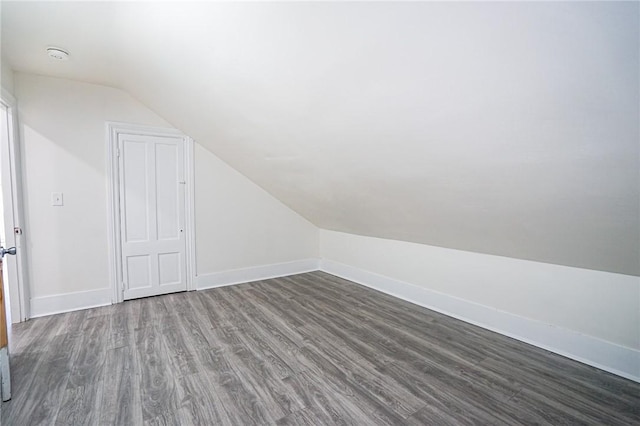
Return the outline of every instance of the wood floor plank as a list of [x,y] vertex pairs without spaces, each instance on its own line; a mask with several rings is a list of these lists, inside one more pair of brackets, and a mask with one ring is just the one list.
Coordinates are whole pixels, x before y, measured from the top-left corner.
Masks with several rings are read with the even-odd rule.
[[552,424],[623,425],[640,424],[640,384],[630,381],[330,275],[321,271],[202,291],[133,300],[116,305],[41,318],[13,326],[10,342],[14,398],[0,406],[1,425],[55,424],[174,425],[220,424],[225,425],[399,425]]
[[223,400],[220,396],[219,388],[213,384],[206,373],[202,373],[198,373],[187,376],[180,377],[177,381],[178,389],[178,396],[180,407],[178,411],[183,424],[192,425],[219,424],[231,424],[231,419],[226,413],[224,406]]
[[[318,314],[315,306],[308,304],[302,304],[298,307],[310,318],[308,325],[296,329],[310,342],[316,344],[328,341],[337,342],[341,345],[349,348],[376,366],[382,366],[394,360],[378,348],[376,345],[386,345],[391,344],[389,340],[371,328],[362,325],[352,325],[349,316],[342,316],[340,312],[327,307],[322,308],[322,312],[327,315]],[[292,303],[299,303],[295,299]]]
[[212,334],[207,332],[206,324],[199,324],[184,316],[179,316],[178,321],[185,334],[185,339],[191,350],[196,358],[199,371],[203,369],[211,371],[215,371],[219,368],[218,363],[219,359],[218,354],[224,350],[221,342],[217,342],[219,346],[212,346],[211,341],[216,342],[210,337],[206,336]]
[[104,372],[101,380],[102,390],[100,394],[99,417],[99,424],[105,425],[110,424],[123,425],[142,424],[143,418],[140,391],[140,381],[139,368],[135,365],[136,359],[133,353],[133,347],[127,346],[117,347],[107,352]]
[[[403,418],[407,418],[424,406],[424,402],[412,393],[404,386],[392,377],[381,373],[373,366],[367,367],[362,358],[346,348],[330,347],[325,347],[319,356],[325,358],[326,362],[322,363],[323,371],[328,370],[345,381],[360,389]],[[328,363],[332,364],[333,369],[330,368]]]
[[[62,396],[68,384],[69,372],[68,368],[60,361],[40,364],[35,374],[35,378],[30,384],[28,397],[19,397],[9,403],[16,409],[15,415],[19,417],[29,416],[31,424],[48,424],[51,419],[55,417],[61,402]],[[19,392],[23,392],[22,388]]]
[[176,426],[181,424],[180,412],[177,410],[168,409],[168,410],[161,413],[152,418],[144,419],[144,426]]
[[253,389],[253,384],[242,379],[242,371],[244,367],[240,365],[236,355],[230,353],[229,350],[222,350],[217,353],[217,370],[205,373],[210,379],[222,399],[226,414],[233,424],[254,425],[271,424],[276,420],[269,416],[268,411]]
[[[258,352],[260,357],[266,361],[275,375],[281,379],[308,368],[304,357],[300,357],[300,348],[283,334],[278,332],[268,325],[271,318],[265,318],[265,312],[254,305],[241,294],[231,290],[220,295],[232,304],[239,303],[244,299],[244,311],[247,324],[239,336],[246,347],[253,348]],[[290,330],[289,335],[295,333],[295,340],[303,341],[298,333]]]
[[170,322],[172,326],[165,326],[161,335],[164,343],[164,346],[167,350],[167,355],[170,361],[174,375],[178,377],[192,374],[198,371],[198,364],[192,349],[191,345],[186,342],[184,329],[178,325],[177,316],[174,316]]
[[[425,361],[422,365],[408,364],[400,362],[385,366],[382,372],[395,379],[423,401],[426,402],[427,410],[433,409],[437,412],[455,413],[457,418],[471,422],[475,419],[481,422],[493,422],[507,424],[519,424],[523,419],[502,408],[508,399],[503,397],[503,388],[497,389],[482,382],[471,381],[460,375],[453,369]],[[510,397],[514,396],[519,390],[510,391]]]
[[[56,413],[68,380],[72,365],[78,352],[81,339],[80,334],[59,335],[51,341],[44,352],[30,357],[31,362],[25,364],[23,361],[17,364],[19,368],[12,371],[14,377],[19,377],[24,380],[13,380],[13,399],[5,404],[6,415],[20,417],[28,413],[31,420],[34,424],[47,423],[47,419],[54,417]],[[19,354],[19,359],[30,355],[29,351]],[[13,362],[12,358],[12,367],[16,366]]]
[[287,308],[293,298],[289,297],[280,297],[282,298],[273,297],[273,294],[280,294],[272,291],[271,293],[262,290],[256,287],[245,292],[260,302],[264,309],[268,310],[278,316],[284,324],[290,327],[301,327],[307,323],[307,319],[298,312]]
[[[65,316],[50,316],[31,320],[27,323],[23,323],[10,326],[19,330],[15,332],[12,331],[12,335],[19,335],[20,337],[16,342],[10,341],[10,348],[12,353],[17,353],[41,351],[44,343],[49,343],[58,333],[62,334],[67,324],[65,320],[73,315],[70,314],[62,314]],[[82,320],[75,324],[75,326],[81,326]]]
[[[438,328],[435,312],[426,317],[420,310],[425,310],[418,306],[369,289],[362,289],[365,297],[361,297],[356,300],[336,301],[329,304],[343,311],[353,309],[354,305],[360,307],[358,318],[361,322],[374,326],[378,324],[383,324],[391,328],[398,327],[408,331],[412,330],[418,335],[428,337],[432,340],[437,340],[440,347],[447,348],[449,352],[456,355],[478,363],[489,355],[483,351],[481,345],[469,345],[467,340],[453,338],[463,333],[467,336],[467,329],[461,332]],[[321,290],[317,289],[310,292],[314,295],[313,300],[317,300],[320,296],[316,292]],[[448,318],[447,323],[462,322]],[[368,300],[375,303],[362,303],[363,300]]]
[[[488,358],[482,362],[480,366],[497,371],[517,382],[527,384],[531,387],[543,387],[553,392],[561,388],[566,392],[574,393],[582,397],[597,403],[603,403],[612,411],[624,411],[640,398],[640,390],[635,383],[620,377],[615,376],[590,366],[574,362],[558,355],[538,350],[526,351],[521,349],[516,351],[504,352]],[[631,411],[640,418],[640,405],[635,405],[636,410]],[[556,371],[564,371],[565,375],[557,375]]]
[[[316,382],[320,376],[329,387],[325,392],[335,393],[348,403],[348,407],[356,407],[361,414],[352,411],[351,414],[360,417],[365,423],[368,419],[372,424],[401,424],[404,418],[393,409],[384,403],[384,397],[376,392],[372,394],[369,390],[371,386],[362,384],[358,377],[354,378],[348,376],[348,372],[341,369],[328,359],[315,348],[304,348],[305,355],[316,364],[316,368],[300,373]],[[412,408],[392,407],[396,409],[402,408],[408,412]]]
[[82,334],[79,352],[73,364],[71,373],[69,379],[69,386],[73,387],[78,386],[84,386],[93,382],[100,377],[103,371],[106,353],[108,347],[109,337],[109,317],[105,315],[100,315],[86,321],[84,327]]
[[268,333],[281,344],[286,346],[291,349],[298,348],[304,346],[306,343],[304,339],[299,333],[296,326],[285,320],[275,311],[268,306],[260,305],[259,302],[253,302],[256,309],[262,314],[251,319],[256,323],[256,324]]
[[339,392],[331,382],[317,372],[309,370],[285,379],[286,384],[302,399],[305,408],[294,412],[278,420],[278,424],[309,424],[307,423],[330,425],[345,425],[363,423],[375,424],[374,416],[370,416],[368,412],[364,411],[365,407],[354,403],[352,399]]
[[134,323],[134,330],[137,330],[155,326],[154,303],[153,298],[144,298],[137,300],[124,302],[127,303]]
[[528,389],[523,389],[523,391],[516,395],[512,400],[507,403],[507,407],[515,413],[520,413],[528,418],[528,424],[544,424],[551,425],[566,424],[570,425],[577,424],[585,424],[628,425],[633,424],[626,421],[620,422],[620,420],[606,416],[595,416],[565,405],[561,402],[557,401],[553,401],[534,393],[532,394]]
[[522,395],[536,396],[538,400],[558,401],[558,395],[563,396],[559,400],[563,406],[567,407],[565,411],[573,413],[577,412],[582,413],[580,417],[589,418],[594,422],[601,422],[605,419],[613,423],[624,424],[625,421],[632,420],[640,425],[640,392],[635,401],[627,399],[625,393],[615,393],[605,392],[601,389],[594,390],[589,387],[577,387],[568,380],[563,380],[550,372],[545,370],[544,366],[523,362],[517,366],[507,363],[490,359],[481,362],[482,367],[506,377],[510,378],[521,385],[524,390]]
[[[456,412],[445,406],[440,405],[436,406],[429,404],[408,418],[406,422],[407,425],[416,426],[421,426],[425,425],[434,426],[471,426],[482,423],[478,419],[468,416],[464,413]],[[494,419],[493,419],[489,424],[501,424]]]
[[111,308],[109,319],[109,349],[113,349],[130,345],[130,339],[134,329],[130,318],[127,314],[127,303],[121,303],[110,306]]
[[162,336],[155,326],[149,326],[135,330],[136,350],[136,362],[140,369],[141,404],[144,422],[149,421],[163,415],[169,409],[177,408],[174,377],[167,352],[162,340]]
[[99,394],[99,390],[102,386],[101,382],[93,382],[78,386],[68,387],[64,392],[61,405],[55,418],[55,425],[65,426],[78,425],[92,425],[97,424]]

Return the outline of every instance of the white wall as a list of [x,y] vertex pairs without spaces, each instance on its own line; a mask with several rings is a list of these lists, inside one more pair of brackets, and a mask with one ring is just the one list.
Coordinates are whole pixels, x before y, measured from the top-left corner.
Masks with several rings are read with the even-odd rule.
[[[107,206],[105,121],[110,120],[158,126],[169,126],[164,120],[120,90],[66,80],[16,73],[15,86],[19,107],[20,132],[23,151],[25,206],[25,231],[32,298],[75,292],[109,288],[107,233]],[[63,192],[63,207],[51,207],[51,192]]]
[[[45,314],[61,294],[78,293],[77,305],[90,298],[95,304],[109,294],[103,290],[108,288],[107,199],[105,121],[116,121],[163,127],[170,127],[166,121],[121,90],[67,80],[17,73],[15,77],[23,149],[26,221],[25,234],[27,239],[32,299],[36,301],[35,310]],[[317,256],[317,229],[302,219],[201,147],[196,146],[196,238],[198,270],[202,273],[295,260]],[[50,202],[51,192],[64,192],[64,207],[52,207]]]
[[[320,254],[328,272],[347,271],[347,277],[363,283],[383,282],[385,287],[380,289],[423,305],[427,305],[458,317],[580,359],[594,355],[594,347],[617,354],[626,360],[610,370],[626,370],[629,376],[640,378],[640,283],[639,277],[475,253],[399,241],[320,230]],[[583,335],[590,345],[576,344],[558,341],[558,333],[580,340]],[[603,356],[596,364],[603,367],[612,358]],[[473,313],[479,307],[485,307],[482,314]],[[519,329],[509,322],[526,324]],[[534,329],[543,331],[534,335],[527,335]],[[588,350],[581,350],[581,346],[589,346]],[[511,315],[500,315],[496,310]]]
[[202,146],[196,144],[195,155],[196,189],[197,262],[198,275],[292,261],[318,257],[318,229],[313,225],[262,189],[254,184]]
[[13,72],[8,63],[3,57],[0,61],[1,62],[0,77],[1,87],[8,92],[13,95],[14,91],[14,83]]

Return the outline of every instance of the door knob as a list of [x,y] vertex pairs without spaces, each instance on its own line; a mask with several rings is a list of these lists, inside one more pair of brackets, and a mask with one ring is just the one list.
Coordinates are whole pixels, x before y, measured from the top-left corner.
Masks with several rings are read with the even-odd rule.
[[16,247],[13,247],[6,249],[5,248],[0,246],[0,258],[2,258],[7,254],[11,255],[15,255],[16,253]]

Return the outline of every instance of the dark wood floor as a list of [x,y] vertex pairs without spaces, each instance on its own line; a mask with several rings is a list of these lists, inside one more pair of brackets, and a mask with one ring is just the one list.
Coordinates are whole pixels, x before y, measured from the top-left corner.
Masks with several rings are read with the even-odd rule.
[[2,404],[1,425],[64,424],[112,424],[127,425],[150,424],[210,425],[291,424],[315,425],[326,424],[435,424],[640,424],[640,385],[621,378],[323,273],[313,273],[204,291],[177,294],[131,301],[116,305],[41,318],[14,326],[12,349],[13,400]]

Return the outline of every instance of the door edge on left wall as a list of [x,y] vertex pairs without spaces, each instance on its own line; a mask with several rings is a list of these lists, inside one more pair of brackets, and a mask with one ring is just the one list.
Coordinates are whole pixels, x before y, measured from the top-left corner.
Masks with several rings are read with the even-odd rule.
[[23,201],[22,166],[17,101],[9,92],[2,88],[0,92],[0,101],[7,110],[8,117],[7,128],[7,143],[2,145],[1,150],[2,172],[1,181],[4,189],[3,194],[5,229],[8,245],[15,245],[18,253],[7,260],[9,297],[10,303],[9,310],[12,323],[22,322],[30,318],[30,297],[25,233],[26,233]]
[[112,303],[120,303],[124,301],[122,287],[122,275],[120,230],[119,189],[118,162],[118,139],[120,134],[179,137],[183,139],[185,146],[184,164],[186,189],[185,194],[185,201],[186,273],[186,291],[195,290],[196,274],[195,222],[194,183],[195,179],[194,160],[194,140],[174,128],[153,127],[149,126],[118,122],[106,122],[107,178],[107,190],[108,198],[107,208],[108,228],[109,276],[112,292]]

